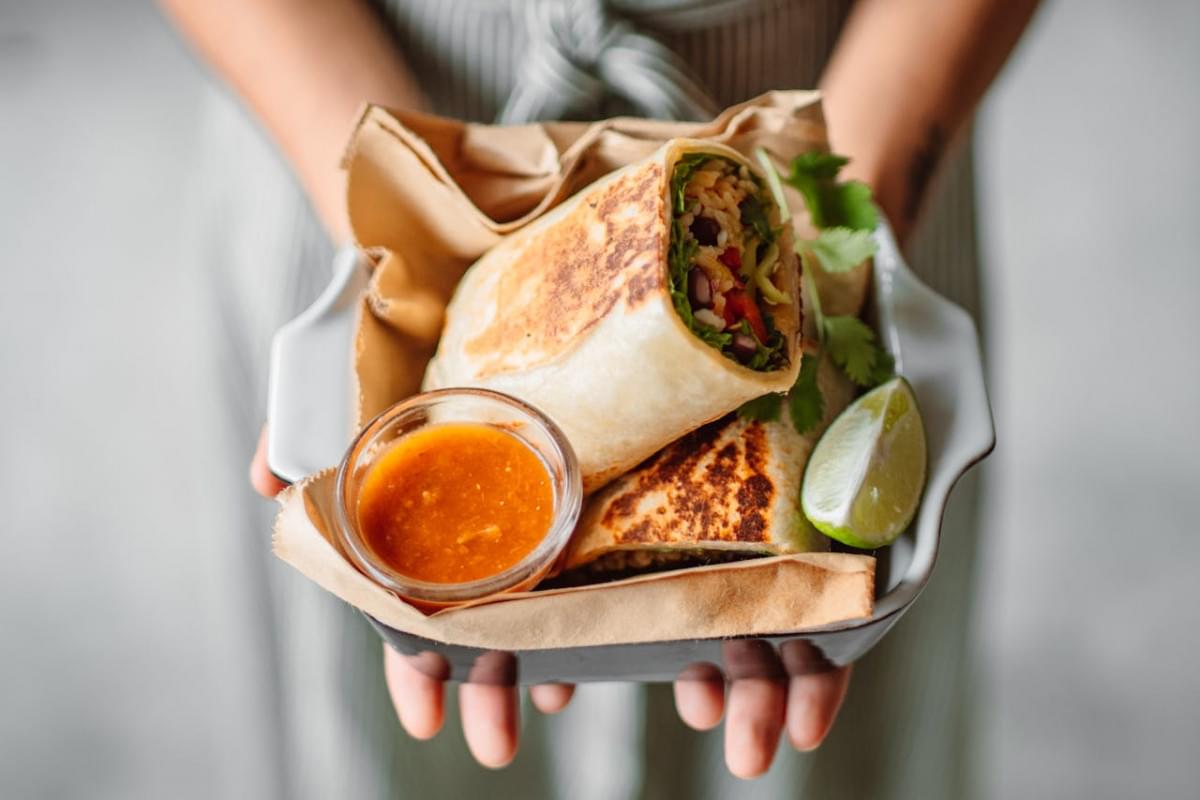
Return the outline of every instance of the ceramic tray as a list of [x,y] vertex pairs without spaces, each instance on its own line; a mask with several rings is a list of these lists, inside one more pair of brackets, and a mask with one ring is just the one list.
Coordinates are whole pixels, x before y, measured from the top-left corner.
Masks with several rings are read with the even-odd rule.
[[[910,529],[891,546],[877,551],[877,601],[871,618],[751,639],[708,639],[500,653],[439,643],[404,633],[373,622],[383,638],[430,674],[452,679],[492,683],[563,681],[667,681],[684,674],[708,675],[718,668],[729,678],[814,672],[852,662],[872,647],[913,603],[932,573],[938,548],[942,518],[951,491],[958,479],[994,447],[994,428],[985,386],[977,331],[969,314],[922,283],[905,263],[887,226],[877,231],[872,320],[883,342],[895,358],[897,371],[909,380],[920,404],[928,438],[928,479],[921,505]],[[354,309],[368,278],[366,263],[358,252],[348,248],[338,253],[330,286],[310,308],[279,330],[273,342],[269,397],[268,466],[282,479],[290,482],[339,462],[351,438],[351,349]]]

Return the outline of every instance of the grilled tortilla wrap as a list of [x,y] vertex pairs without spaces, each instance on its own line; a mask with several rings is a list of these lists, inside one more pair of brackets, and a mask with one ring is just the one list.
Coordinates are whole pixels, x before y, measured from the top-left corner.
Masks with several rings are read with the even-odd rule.
[[[734,150],[708,141],[670,140],[652,156],[605,177],[495,247],[466,272],[449,306],[438,351],[425,373],[425,389],[476,385],[511,394],[543,410],[562,427],[578,455],[586,491],[594,490],[679,437],[766,393],[787,391],[797,375],[801,323],[799,265],[793,252],[792,233],[751,164]],[[738,261],[754,272],[739,275]]]
[[825,418],[817,429],[798,435],[785,409],[776,422],[751,421],[731,415],[703,427],[668,446],[641,465],[589,499],[563,560],[563,570],[580,570],[593,577],[608,577],[671,567],[683,567],[760,555],[776,555],[828,549],[828,541],[807,522],[800,508],[800,488],[807,460],[822,430],[852,399],[855,387],[826,357],[819,365],[818,380],[826,403]]

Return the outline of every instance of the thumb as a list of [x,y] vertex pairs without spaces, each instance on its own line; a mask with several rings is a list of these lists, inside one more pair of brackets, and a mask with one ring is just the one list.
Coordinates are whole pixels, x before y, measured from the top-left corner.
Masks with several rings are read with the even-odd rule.
[[249,480],[254,489],[263,497],[272,498],[289,485],[280,479],[271,472],[267,464],[267,426],[263,425],[257,445],[249,467]]

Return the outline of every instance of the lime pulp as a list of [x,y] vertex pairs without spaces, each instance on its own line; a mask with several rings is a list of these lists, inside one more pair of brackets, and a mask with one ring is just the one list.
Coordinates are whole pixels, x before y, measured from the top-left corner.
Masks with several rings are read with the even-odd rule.
[[815,447],[805,472],[800,501],[805,515],[823,534],[853,547],[873,549],[891,544],[909,525],[917,509],[925,483],[927,455],[924,427],[911,386],[901,377],[896,377],[858,398],[835,419]]

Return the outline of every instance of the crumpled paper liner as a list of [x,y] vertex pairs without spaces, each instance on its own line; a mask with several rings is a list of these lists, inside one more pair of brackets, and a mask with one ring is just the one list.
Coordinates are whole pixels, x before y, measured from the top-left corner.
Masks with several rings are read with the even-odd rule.
[[429,616],[400,600],[354,568],[341,554],[333,538],[334,471],[328,470],[286,490],[275,526],[275,553],[323,587],[388,626],[436,641],[500,650],[518,650],[777,633],[871,615],[874,581],[874,558],[855,554],[810,553],[655,574],[609,584],[506,595],[502,600],[444,610]]
[[[828,148],[817,92],[772,92],[728,109],[710,123],[676,123],[620,118],[594,123],[551,123],[505,127],[473,124],[368,106],[362,114],[346,155],[349,213],[356,240],[376,265],[359,309],[354,358],[357,419],[359,426],[393,403],[417,392],[441,329],[445,306],[464,270],[492,245],[604,174],[651,154],[667,139],[683,136],[721,141],[752,158],[755,147],[765,147],[782,165],[800,151]],[[807,553],[649,575],[608,584],[501,596],[488,602],[425,614],[359,573],[341,554],[333,534],[334,475],[328,470],[301,481],[282,494],[274,532],[275,554],[332,593],[392,628],[446,643],[505,650],[533,649],[787,632],[870,616],[874,594],[874,558],[841,553]],[[858,313],[866,296],[869,272],[861,267],[847,274],[822,277],[821,296],[827,314]],[[793,213],[804,208],[800,196],[788,188]],[[796,225],[805,233],[801,214]]]

